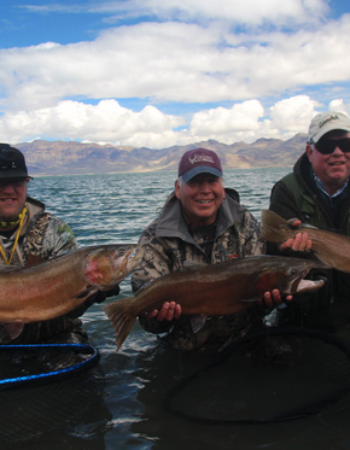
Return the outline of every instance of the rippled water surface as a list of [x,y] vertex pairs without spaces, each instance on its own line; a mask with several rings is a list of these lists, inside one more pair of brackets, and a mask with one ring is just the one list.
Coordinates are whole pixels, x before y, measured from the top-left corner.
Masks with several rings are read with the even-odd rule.
[[[26,442],[16,447],[37,450],[133,449],[195,450],[200,449],[255,449],[268,448],[281,450],[290,449],[348,449],[350,445],[350,434],[348,427],[349,414],[345,417],[342,411],[325,417],[314,417],[279,424],[223,427],[193,424],[164,413],[161,402],[164,394],[183,377],[206,364],[212,358],[208,356],[190,357],[176,353],[157,340],[156,336],[144,332],[137,323],[118,354],[116,350],[114,331],[100,305],[94,305],[83,317],[85,328],[89,334],[91,344],[98,348],[101,354],[101,365],[105,374],[106,384],[99,403],[75,424],[46,434],[35,442]],[[141,232],[156,216],[173,187],[176,172],[158,172],[156,173],[78,176],[70,177],[37,178],[30,182],[29,194],[45,202],[48,210],[68,222],[76,236],[80,246],[124,242],[136,242]],[[274,183],[291,169],[230,170],[225,175],[225,185],[239,190],[242,202],[260,221],[260,209],[268,207],[269,192]],[[205,414],[217,411],[219,415],[231,409],[239,414],[242,400],[235,402],[235,386],[226,375],[213,372],[210,387],[204,387],[197,400],[190,399],[190,405],[183,404],[185,408],[201,403]],[[130,280],[126,279],[121,285],[120,299],[131,295]],[[251,378],[250,383],[259,386],[259,376]],[[278,378],[282,372],[277,368],[270,376]],[[243,368],[239,365],[232,368],[236,376]],[[212,392],[213,396],[206,405],[206,395]],[[270,402],[265,398],[262,402]]]

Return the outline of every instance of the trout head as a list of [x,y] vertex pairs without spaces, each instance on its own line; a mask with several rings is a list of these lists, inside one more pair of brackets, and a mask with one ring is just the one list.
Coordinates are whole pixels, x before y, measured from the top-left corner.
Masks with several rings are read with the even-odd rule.
[[266,292],[270,292],[274,289],[278,289],[282,295],[292,295],[300,293],[316,291],[321,288],[324,284],[323,280],[314,281],[310,280],[305,280],[304,277],[308,274],[310,270],[316,266],[315,262],[304,259],[287,257],[271,257],[276,259],[276,261],[271,260],[271,262],[259,275],[257,281],[257,289],[260,295],[262,295]]
[[118,284],[132,272],[140,262],[144,252],[141,246],[134,244],[116,244],[114,245],[105,245],[89,253],[83,268],[84,277],[88,284],[95,286],[100,290],[108,290]]

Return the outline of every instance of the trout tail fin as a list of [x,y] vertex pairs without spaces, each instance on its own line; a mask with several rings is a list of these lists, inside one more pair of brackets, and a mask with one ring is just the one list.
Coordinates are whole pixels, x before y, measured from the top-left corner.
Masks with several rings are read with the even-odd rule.
[[262,230],[261,238],[267,241],[272,242],[280,243],[285,241],[290,237],[292,237],[289,223],[284,219],[272,211],[263,209],[261,213],[261,221],[263,229]]
[[120,349],[124,341],[129,334],[136,320],[136,316],[132,315],[130,311],[130,303],[133,299],[133,297],[128,297],[111,303],[106,305],[103,309],[107,315],[116,331],[117,335],[116,344],[117,342],[117,352]]

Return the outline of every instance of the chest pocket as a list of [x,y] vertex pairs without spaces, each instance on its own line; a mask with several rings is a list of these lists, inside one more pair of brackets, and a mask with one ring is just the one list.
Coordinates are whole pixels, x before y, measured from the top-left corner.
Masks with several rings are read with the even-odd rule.
[[301,215],[300,219],[304,223],[306,223],[317,227],[321,227],[322,223],[320,219],[320,215],[318,211],[318,208],[314,200],[309,197],[310,196],[302,195],[301,198],[301,204],[299,208]]
[[322,224],[323,224],[321,217],[319,206],[314,198],[308,194],[304,192],[293,174],[290,174],[283,178],[283,183],[293,195],[297,208],[301,215],[299,218],[302,222],[319,228],[323,228]]

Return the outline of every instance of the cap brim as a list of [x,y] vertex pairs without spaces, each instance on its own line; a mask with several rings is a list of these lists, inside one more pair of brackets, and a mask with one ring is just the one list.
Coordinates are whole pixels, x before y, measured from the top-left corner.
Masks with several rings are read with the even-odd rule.
[[194,168],[181,175],[183,182],[187,182],[197,175],[203,173],[208,173],[221,178],[223,174],[220,170],[209,166],[198,166]]
[[350,133],[350,127],[338,125],[337,126],[333,126],[336,124],[330,122],[328,127],[327,125],[322,128],[322,131],[321,131],[311,138],[313,142],[317,143],[324,135],[331,131],[337,130],[341,130]]
[[0,171],[0,180],[3,179],[7,179],[24,178],[28,178],[33,179],[33,177],[28,175],[28,174],[20,172],[5,171],[3,172]]

